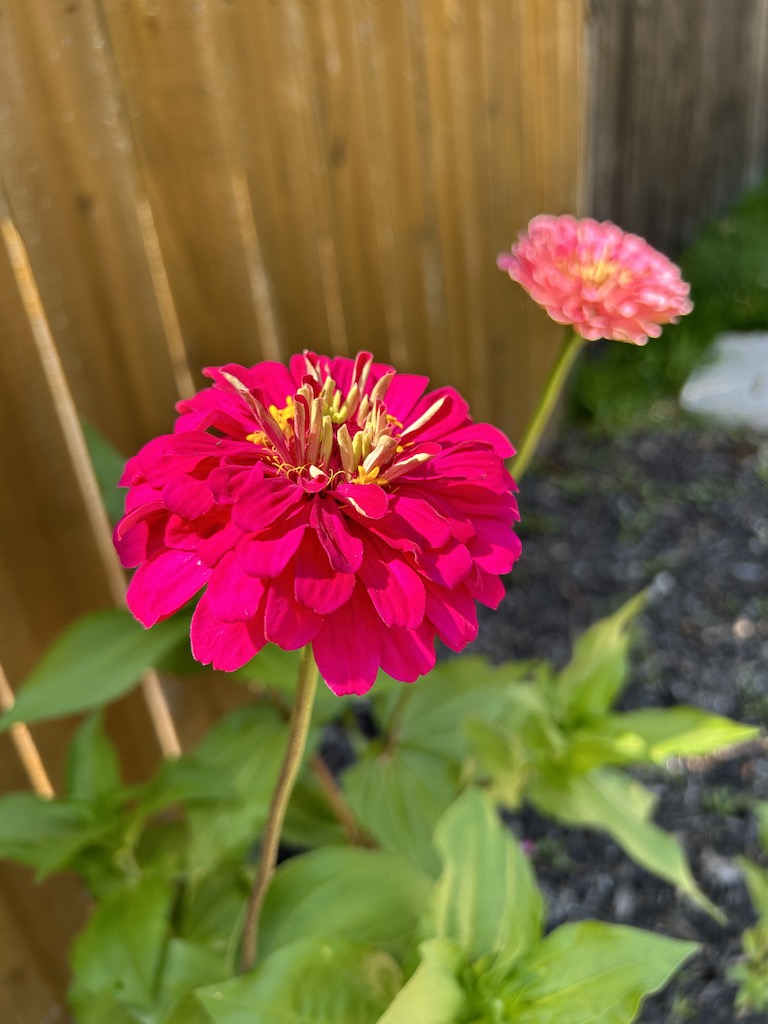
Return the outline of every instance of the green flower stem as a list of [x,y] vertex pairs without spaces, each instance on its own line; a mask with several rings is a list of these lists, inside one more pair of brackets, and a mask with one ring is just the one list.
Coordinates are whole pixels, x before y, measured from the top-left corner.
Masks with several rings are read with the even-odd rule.
[[530,422],[518,452],[512,462],[512,471],[517,483],[522,478],[537,450],[543,434],[552,416],[574,362],[586,341],[573,331],[569,331],[556,362],[551,372],[539,404]]
[[293,706],[291,712],[288,742],[270,805],[262,842],[260,863],[247,908],[243,933],[242,970],[247,971],[253,967],[257,956],[258,927],[261,911],[275,868],[283,822],[301,764],[308,736],[317,684],[318,672],[312,653],[311,645],[307,645],[302,651]]

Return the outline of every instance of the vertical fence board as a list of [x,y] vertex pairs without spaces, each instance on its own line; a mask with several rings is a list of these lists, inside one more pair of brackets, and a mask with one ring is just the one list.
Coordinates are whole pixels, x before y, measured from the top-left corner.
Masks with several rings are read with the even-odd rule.
[[627,229],[638,232],[672,254],[689,241],[705,218],[725,208],[746,187],[755,184],[768,168],[768,119],[765,115],[768,92],[768,1],[742,0],[735,6],[717,0],[629,0],[590,0],[590,125],[588,157],[591,183],[589,206],[596,216],[612,218]]
[[132,447],[143,436],[169,422],[169,410],[178,394],[148,266],[136,208],[137,190],[132,144],[107,58],[106,42],[93,4],[84,0],[76,4],[7,3],[0,29],[0,93],[3,97],[0,162],[11,211],[26,246],[67,374],[82,414],[96,423],[119,443]]

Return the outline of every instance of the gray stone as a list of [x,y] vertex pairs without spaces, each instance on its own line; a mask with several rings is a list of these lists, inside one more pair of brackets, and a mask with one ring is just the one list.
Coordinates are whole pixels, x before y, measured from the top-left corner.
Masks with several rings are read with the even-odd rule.
[[728,425],[747,427],[761,433],[768,433],[768,332],[735,333],[720,334],[714,343],[712,361],[694,371],[681,391],[680,402],[683,408],[690,412],[703,415]]

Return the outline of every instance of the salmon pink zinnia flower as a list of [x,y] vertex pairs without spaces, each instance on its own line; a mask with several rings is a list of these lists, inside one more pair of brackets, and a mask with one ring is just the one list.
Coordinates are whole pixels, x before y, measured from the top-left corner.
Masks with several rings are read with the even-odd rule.
[[428,378],[397,372],[362,352],[355,360],[306,354],[293,356],[288,367],[270,361],[248,368],[232,364],[204,371],[214,385],[179,404],[175,433],[152,440],[128,462],[122,481],[130,490],[114,539],[124,566],[139,566],[128,589],[128,605],[146,627],[172,614],[204,587],[191,621],[191,646],[197,660],[226,671],[240,668],[269,641],[290,650],[311,642],[320,673],[335,694],[365,693],[381,668],[396,679],[412,681],[435,665],[434,636],[460,651],[477,633],[476,600],[495,608],[505,592],[499,576],[509,571],[521,550],[511,524],[518,518],[513,481],[502,461],[514,453],[505,435],[490,425],[473,423],[459,393],[447,387],[425,394]]
[[570,216],[539,215],[532,220],[510,252],[498,256],[497,265],[522,286],[555,322],[571,325],[580,336],[588,340],[603,338],[645,345],[649,337],[659,337],[662,324],[673,322],[693,309],[689,297],[689,285],[682,280],[679,269],[666,257],[637,235],[626,233],[611,222],[598,222],[589,218],[578,220]]

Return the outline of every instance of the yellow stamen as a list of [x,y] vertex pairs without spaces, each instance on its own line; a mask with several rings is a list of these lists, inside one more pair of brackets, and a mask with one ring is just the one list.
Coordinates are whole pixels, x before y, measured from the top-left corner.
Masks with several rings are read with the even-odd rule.
[[373,469],[366,471],[362,465],[359,465],[357,471],[357,476],[350,482],[357,484],[379,483],[376,478],[378,477],[380,471],[379,466],[375,466]]

